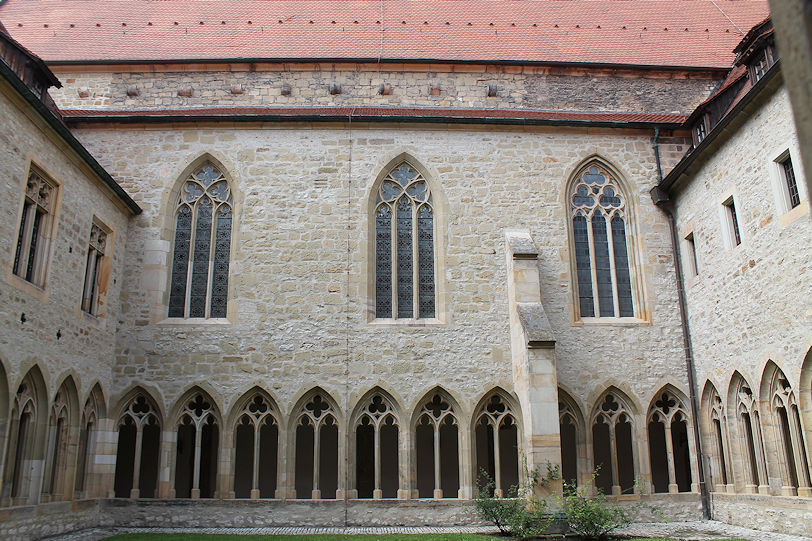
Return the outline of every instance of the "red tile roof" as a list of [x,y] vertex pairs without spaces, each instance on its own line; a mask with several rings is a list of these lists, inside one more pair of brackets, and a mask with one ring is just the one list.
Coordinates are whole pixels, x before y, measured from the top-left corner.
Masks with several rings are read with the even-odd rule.
[[263,59],[268,60],[373,60],[475,62],[518,62],[612,64],[696,67],[731,67],[734,48],[748,29],[768,16],[767,0],[408,0],[8,0],[0,6],[0,18],[14,37],[49,62],[100,62]]
[[426,120],[449,122],[461,121],[471,122],[547,124],[628,125],[670,124],[676,127],[686,121],[687,115],[670,114],[557,111],[535,110],[436,108],[362,107],[222,107],[216,108],[156,109],[144,110],[82,110],[72,109],[62,110],[63,117],[68,121],[117,120],[161,120],[176,121],[180,119],[195,120],[208,119],[231,120],[284,120],[335,121],[347,120],[352,116],[353,120],[391,120],[395,121]]

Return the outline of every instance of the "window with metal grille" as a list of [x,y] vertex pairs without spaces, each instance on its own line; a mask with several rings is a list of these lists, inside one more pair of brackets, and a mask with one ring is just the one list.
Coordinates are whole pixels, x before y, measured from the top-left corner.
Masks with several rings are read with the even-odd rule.
[[97,315],[99,306],[99,294],[100,286],[99,282],[100,268],[104,258],[107,241],[107,233],[94,223],[91,228],[90,238],[87,259],[81,307],[84,312],[93,315]]
[[754,83],[761,79],[770,67],[770,59],[769,54],[767,49],[765,48],[754,63],[753,65]]
[[634,303],[632,289],[629,252],[627,242],[628,210],[625,198],[616,179],[604,168],[596,163],[584,168],[578,176],[570,195],[570,205],[575,255],[576,276],[578,287],[578,304],[581,317],[634,317]]
[[434,212],[432,197],[428,184],[421,174],[405,161],[390,170],[377,189],[375,212],[375,297],[376,317],[398,319],[435,318]]
[[727,216],[730,233],[730,239],[734,246],[737,246],[741,244],[741,237],[735,205],[733,198],[732,197],[724,203],[724,205]]
[[21,278],[37,286],[43,286],[45,279],[45,271],[50,245],[54,211],[57,195],[57,186],[32,166],[27,179],[22,213],[19,227],[12,272]]
[[800,195],[791,159],[788,155],[787,158],[780,164],[786,186],[788,198],[789,208],[792,209],[800,205]]
[[187,318],[225,318],[226,314],[232,221],[232,195],[228,182],[222,173],[210,163],[206,163],[193,172],[184,183],[176,206],[174,248],[168,317]]

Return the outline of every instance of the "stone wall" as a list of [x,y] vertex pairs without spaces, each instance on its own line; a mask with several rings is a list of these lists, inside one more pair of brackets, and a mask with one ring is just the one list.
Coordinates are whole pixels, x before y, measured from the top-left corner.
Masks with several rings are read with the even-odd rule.
[[[707,97],[722,77],[722,73],[643,70],[492,66],[328,64],[236,65],[227,66],[183,65],[158,67],[96,68],[54,67],[64,86],[52,94],[61,108],[92,109],[142,109],[199,107],[328,106],[514,108],[572,111],[602,111],[688,114]],[[340,94],[331,94],[330,86],[340,85]],[[388,85],[388,94],[380,93],[381,85]],[[289,95],[282,93],[285,86],[289,87]],[[492,86],[496,95],[488,96]]]
[[106,506],[104,500],[82,500],[9,508],[0,510],[0,537],[7,539],[13,539],[21,541],[45,538],[101,526],[108,526],[113,524],[111,517],[105,511]]
[[712,519],[739,526],[770,532],[778,532],[808,537],[812,531],[810,527],[812,523],[812,507],[807,498],[769,496],[745,494],[730,494],[712,493]]

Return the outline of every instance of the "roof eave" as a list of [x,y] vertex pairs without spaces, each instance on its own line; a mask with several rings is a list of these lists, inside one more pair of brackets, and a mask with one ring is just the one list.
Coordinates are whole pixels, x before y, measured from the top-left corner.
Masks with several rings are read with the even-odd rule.
[[70,131],[54,114],[25,84],[10,67],[0,61],[0,74],[19,94],[22,98],[32,106],[43,119],[60,137],[91,169],[128,209],[134,215],[140,214],[142,209],[82,145]]
[[725,131],[729,124],[738,118],[739,114],[757,98],[774,85],[770,84],[780,75],[780,59],[770,68],[760,80],[756,82],[743,98],[737,103],[731,109],[695,148],[680,161],[657,185],[654,190],[670,194],[682,176],[687,174],[688,170]]

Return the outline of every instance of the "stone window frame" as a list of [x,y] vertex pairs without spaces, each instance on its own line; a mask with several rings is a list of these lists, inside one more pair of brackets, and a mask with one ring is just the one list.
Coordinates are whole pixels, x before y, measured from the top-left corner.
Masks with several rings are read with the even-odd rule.
[[701,238],[698,234],[694,219],[689,221],[684,225],[678,227],[681,248],[680,252],[682,263],[684,280],[687,286],[691,287],[700,281],[700,275],[701,269],[698,245]]
[[[162,216],[160,240],[147,244],[148,258],[161,262],[150,268],[150,275],[155,274],[147,287],[161,302],[153,304],[152,323],[163,326],[214,325],[232,325],[236,322],[237,308],[235,278],[239,248],[239,229],[237,225],[241,223],[244,195],[238,187],[240,177],[225,156],[212,150],[196,154],[194,159],[182,162],[188,164],[171,176],[172,188],[166,192],[161,204]],[[222,318],[210,318],[168,317],[168,311],[172,274],[171,270],[174,253],[174,244],[176,224],[176,212],[181,191],[188,177],[207,162],[216,167],[227,181],[232,196],[232,228],[231,233],[226,316]]]
[[[651,312],[648,306],[643,268],[642,237],[639,232],[638,221],[638,201],[636,193],[626,180],[625,176],[608,160],[599,155],[592,155],[582,161],[575,167],[567,182],[563,197],[566,215],[570,265],[570,283],[572,324],[577,326],[586,325],[603,325],[626,326],[646,325],[651,323]],[[625,214],[624,215],[626,244],[633,311],[633,317],[608,316],[581,316],[575,245],[575,235],[573,229],[573,210],[571,202],[575,187],[586,170],[594,166],[598,166],[611,176],[624,199]],[[593,301],[597,295],[593,290]]]
[[[766,164],[769,174],[769,178],[773,191],[778,221],[781,227],[785,227],[795,222],[800,218],[809,214],[809,195],[807,191],[805,172],[797,139],[789,143],[785,143],[769,152]],[[791,205],[786,176],[783,165],[787,160],[791,160],[792,166],[795,176],[800,204],[794,207]]]
[[[15,226],[14,244],[13,253],[7,272],[6,280],[10,285],[35,297],[44,302],[48,301],[49,293],[50,264],[53,258],[54,246],[58,231],[58,227],[64,184],[60,178],[41,165],[40,161],[32,156],[28,161],[20,186],[21,196]],[[53,196],[46,217],[46,222],[40,226],[40,238],[45,244],[39,243],[37,259],[34,263],[35,267],[32,281],[14,272],[16,259],[16,244],[21,241],[19,237],[24,214],[27,206],[26,202],[32,203],[27,194],[27,185],[32,175],[36,175],[53,188]]]
[[[80,295],[79,310],[81,316],[97,323],[102,323],[106,317],[106,301],[112,270],[112,263],[115,246],[115,231],[94,214],[91,222],[90,239],[84,252],[86,263],[82,281],[83,287]],[[89,257],[90,251],[94,249],[92,240],[94,228],[106,235],[104,250],[100,257],[95,261],[95,284],[93,298],[91,298],[91,311],[85,310],[85,296],[88,285],[88,271],[90,267]]]
[[737,492],[750,493],[769,493],[767,466],[763,438],[761,418],[758,398],[746,378],[739,371],[735,371],[729,383],[727,408],[728,414],[730,440],[732,445],[731,454],[734,460],[733,469],[735,474],[734,481]]
[[[727,251],[735,251],[745,244],[747,237],[744,225],[741,202],[738,192],[735,188],[731,188],[723,193],[719,200],[720,201],[718,210],[719,214],[721,239],[722,248]],[[734,227],[734,214],[736,222]],[[736,232],[738,230],[738,239]]]
[[[366,187],[367,199],[366,226],[367,238],[364,247],[364,264],[366,288],[366,320],[368,324],[379,326],[404,327],[425,327],[449,324],[449,319],[447,286],[445,282],[446,268],[445,252],[447,247],[448,223],[448,202],[444,194],[438,175],[425,166],[409,152],[401,152],[394,157],[376,166],[377,176],[370,178],[370,184]],[[376,213],[378,189],[387,175],[403,162],[419,173],[425,181],[431,194],[433,213],[433,227],[435,294],[435,314],[433,318],[376,318]]]

